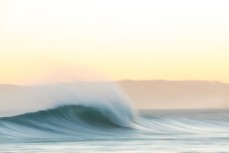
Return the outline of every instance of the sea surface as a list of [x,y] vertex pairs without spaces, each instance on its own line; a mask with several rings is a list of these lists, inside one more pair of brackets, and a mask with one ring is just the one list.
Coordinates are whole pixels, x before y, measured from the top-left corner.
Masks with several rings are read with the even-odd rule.
[[115,112],[112,108],[106,109],[100,106],[99,107],[80,105],[65,105],[49,109],[10,117],[4,117],[0,118],[0,153],[91,153],[103,153],[111,152],[118,153],[229,153],[229,110],[152,110],[140,110],[136,111],[134,117],[129,114],[119,116],[118,112]]

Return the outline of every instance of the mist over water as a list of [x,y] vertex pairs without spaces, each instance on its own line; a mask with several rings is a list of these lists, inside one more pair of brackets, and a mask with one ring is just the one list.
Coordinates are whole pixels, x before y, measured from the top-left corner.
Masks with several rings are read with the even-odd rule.
[[130,100],[128,99],[116,85],[109,82],[77,82],[75,83],[59,83],[42,85],[24,86],[12,86],[2,87],[1,92],[0,99],[1,103],[0,104],[1,116],[4,117],[22,114],[25,113],[54,108],[58,106],[69,105],[78,105],[94,107],[106,107],[114,111],[119,111],[118,115],[122,115],[122,113],[132,113],[132,109]]

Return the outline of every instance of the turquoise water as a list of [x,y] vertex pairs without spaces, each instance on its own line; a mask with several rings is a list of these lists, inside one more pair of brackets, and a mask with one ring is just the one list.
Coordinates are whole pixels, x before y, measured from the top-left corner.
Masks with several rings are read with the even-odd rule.
[[[109,110],[82,106],[69,105],[48,110],[11,117],[3,118],[0,119],[0,153],[31,153],[35,152],[56,153],[83,153],[94,152],[141,153],[153,152],[158,153],[229,153],[229,110],[140,110],[135,118],[129,115],[129,120],[120,119]],[[126,124],[122,121],[129,121]]]

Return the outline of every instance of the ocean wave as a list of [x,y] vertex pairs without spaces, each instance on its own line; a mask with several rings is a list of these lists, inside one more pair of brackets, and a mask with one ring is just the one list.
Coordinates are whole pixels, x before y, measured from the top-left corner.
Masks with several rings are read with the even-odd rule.
[[[62,84],[50,85],[21,87],[7,90],[8,94],[2,95],[1,107],[0,111],[9,112],[1,115],[0,122],[0,140],[10,139],[11,140],[33,138],[44,139],[46,140],[50,138],[53,139],[72,138],[77,139],[90,138],[94,135],[99,136],[106,135],[110,135],[118,132],[120,128],[130,128],[135,118],[135,112],[130,103],[128,98],[123,94],[117,86],[109,83],[78,83],[76,84]],[[115,128],[117,132],[110,132]],[[11,95],[15,92],[14,96]]]

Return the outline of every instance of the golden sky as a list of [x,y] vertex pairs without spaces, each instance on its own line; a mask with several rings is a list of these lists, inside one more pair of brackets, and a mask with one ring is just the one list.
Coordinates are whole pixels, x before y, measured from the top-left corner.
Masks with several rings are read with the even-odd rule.
[[79,79],[85,78],[90,79],[99,75],[116,80],[123,79],[157,79],[180,80],[217,80],[229,83],[229,0],[223,0],[137,0],[24,0],[0,0],[0,83],[21,83],[36,78],[43,77],[51,72],[53,76],[58,76],[63,79],[68,74]]

